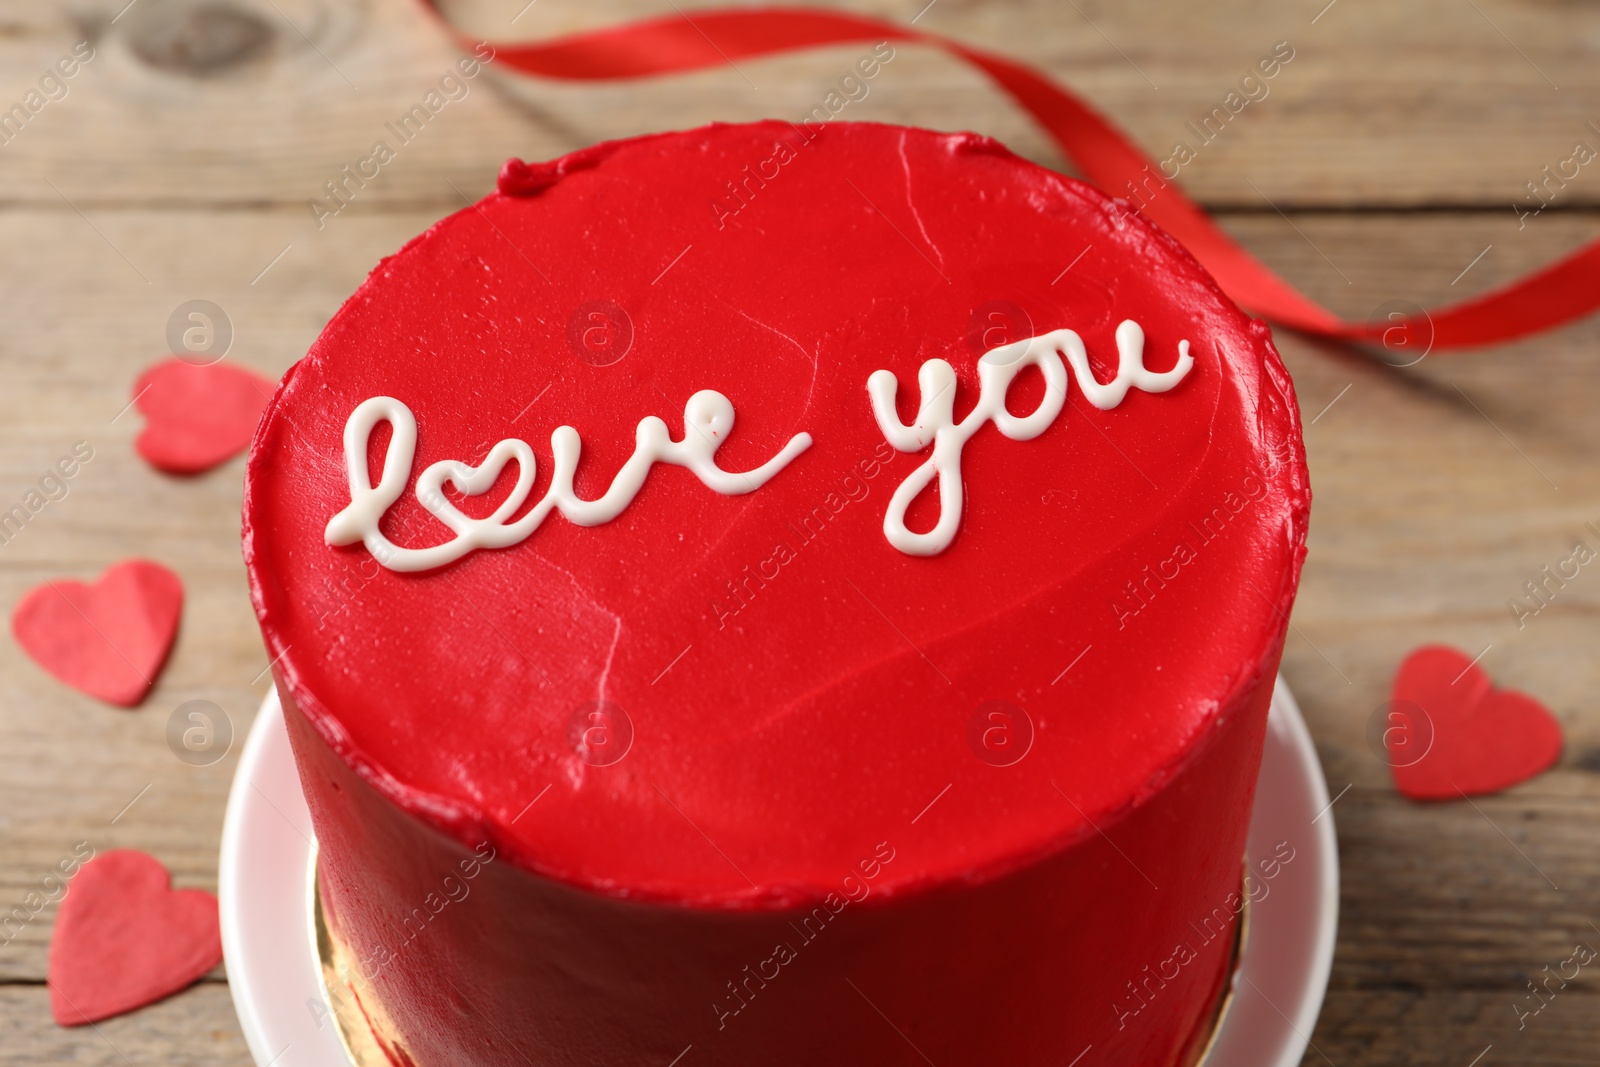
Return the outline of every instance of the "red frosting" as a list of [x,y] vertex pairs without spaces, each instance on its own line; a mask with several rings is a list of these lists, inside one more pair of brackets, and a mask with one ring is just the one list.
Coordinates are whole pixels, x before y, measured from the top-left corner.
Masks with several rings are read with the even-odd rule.
[[[1060,1063],[1093,1042],[1102,1064],[1173,1064],[1186,1054],[1224,971],[1227,939],[1193,934],[1235,889],[1266,706],[1303,549],[1309,495],[1292,392],[1264,325],[1246,319],[1176,243],[1088,187],[1019,159],[989,139],[872,125],[763,123],[636,138],[537,167],[507,165],[499,192],[438,224],[379,267],[280,386],[252,448],[245,509],[246,561],[321,841],[325,888],[340,931],[363,960],[392,954],[362,998],[399,1063],[505,1063],[503,1040],[548,1063],[667,1062],[692,1043],[697,1063],[934,1062]],[[550,431],[570,424],[583,438],[577,493],[598,498],[633,449],[637,422],[655,414],[680,438],[687,398],[706,388],[730,398],[738,421],[715,458],[727,470],[755,469],[802,431],[815,443],[756,491],[727,497],[678,466],[656,465],[636,498],[614,521],[583,528],[554,513],[527,540],[417,574],[389,571],[362,546],[328,547],[323,528],[351,500],[340,436],[355,405],[380,394],[402,400],[418,418],[416,474],[440,459],[479,462],[501,437],[528,440],[539,461],[533,500],[550,484]],[[1142,325],[1150,370],[1171,368],[1185,339],[1196,363],[1178,387],[1098,410],[1072,381],[1065,410],[1040,437],[1018,442],[985,425],[965,446],[961,529],[943,554],[902,554],[882,531],[890,494],[927,456],[890,449],[868,406],[867,377],[882,367],[899,377],[901,418],[916,414],[918,367],[937,357],[955,366],[957,418],[977,401],[977,359],[986,348],[1064,327],[1080,333],[1101,382],[1116,373],[1118,322]],[[467,897],[408,939],[398,927],[481,842],[494,851]],[[449,540],[408,489],[382,529],[405,548]],[[1129,985],[1170,959],[1183,936],[1195,950],[1159,988]],[[1031,412],[1045,390],[1034,370],[1012,386],[1009,410]],[[452,500],[469,515],[488,515],[515,479],[510,469],[486,496]],[[940,512],[932,490],[910,508],[910,528],[928,530]],[[853,932],[804,938],[815,908]],[[380,426],[368,454],[376,478],[389,430]],[[767,964],[785,937],[798,959]]]

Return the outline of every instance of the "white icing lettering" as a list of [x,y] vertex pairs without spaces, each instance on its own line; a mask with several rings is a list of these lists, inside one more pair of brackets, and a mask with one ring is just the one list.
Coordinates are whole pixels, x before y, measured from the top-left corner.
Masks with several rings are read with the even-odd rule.
[[[1119,357],[1118,372],[1108,384],[1094,378],[1082,338],[1070,329],[1057,330],[989,350],[979,360],[980,393],[975,407],[958,424],[953,417],[956,375],[947,360],[928,359],[918,371],[919,409],[911,425],[903,424],[895,408],[899,382],[894,372],[880,369],[869,377],[867,388],[874,417],[887,442],[901,452],[912,453],[933,446],[929,458],[907,476],[893,494],[884,517],[883,530],[891,545],[906,555],[933,556],[949,547],[959,527],[963,508],[961,458],[965,443],[989,421],[1010,440],[1025,441],[1041,435],[1063,410],[1067,396],[1067,374],[1060,355],[1064,354],[1087,401],[1102,411],[1117,407],[1132,387],[1156,394],[1172,389],[1188,374],[1194,363],[1187,340],[1180,341],[1177,363],[1170,371],[1153,372],[1143,366],[1144,332],[1136,322],[1125,320],[1115,330]],[[1045,392],[1034,412],[1020,417],[1007,411],[1006,396],[1017,375],[1032,365],[1044,376]],[[914,498],[937,479],[940,515],[933,530],[916,534],[905,525],[905,515]]]
[[[380,564],[396,572],[416,572],[444,566],[479,548],[504,548],[525,540],[554,509],[577,526],[595,526],[617,518],[639,492],[651,467],[658,462],[685,467],[710,489],[724,495],[741,495],[759,488],[813,443],[809,433],[796,434],[778,454],[751,472],[731,472],[718,467],[713,456],[734,427],[734,405],[719,392],[702,389],[686,403],[684,438],[673,441],[665,421],[651,415],[637,425],[635,450],[600,497],[589,501],[577,496],[573,483],[581,451],[581,438],[574,427],[561,425],[552,432],[553,475],[547,494],[519,519],[508,521],[525,503],[535,480],[536,462],[530,445],[516,438],[498,441],[476,468],[458,460],[442,460],[427,467],[416,480],[415,494],[422,506],[455,534],[451,540],[424,549],[396,546],[380,530],[380,521],[406,490],[415,454],[417,427],[413,412],[401,401],[385,396],[371,397],[356,407],[346,423],[343,442],[352,502],[328,521],[324,540],[334,547],[362,542]],[[517,463],[517,480],[504,501],[486,518],[469,518],[447,499],[443,490],[447,482],[468,496],[488,492],[509,462]],[[370,437],[378,423],[388,421],[392,430],[378,485],[372,485],[367,459]]]

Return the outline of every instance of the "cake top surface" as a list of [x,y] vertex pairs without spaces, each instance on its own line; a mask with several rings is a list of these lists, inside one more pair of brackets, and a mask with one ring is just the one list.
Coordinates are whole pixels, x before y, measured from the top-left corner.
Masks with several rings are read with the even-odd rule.
[[1299,574],[1309,497],[1293,394],[1264,327],[1239,312],[1184,250],[1120,204],[979,137],[864,124],[767,124],[713,127],[601,145],[548,165],[507,164],[498,192],[444,220],[381,263],[282,382],[255,440],[248,468],[244,541],[253,597],[279,681],[336,752],[394,802],[470,845],[488,838],[516,865],[596,892],[691,906],[761,908],[819,900],[885,841],[896,853],[874,886],[882,893],[996,874],[1092,833],[1149,796],[1206,741],[1217,717],[1270,663]]

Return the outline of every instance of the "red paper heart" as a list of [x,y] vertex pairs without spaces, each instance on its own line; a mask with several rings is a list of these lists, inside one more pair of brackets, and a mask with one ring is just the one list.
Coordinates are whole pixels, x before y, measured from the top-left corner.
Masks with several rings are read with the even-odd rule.
[[275,384],[247,370],[221,363],[197,366],[172,358],[150,368],[135,382],[135,402],[148,421],[136,444],[137,450],[154,468],[173,473],[191,474],[207,470],[243,450],[248,444]]
[[1511,787],[1551,767],[1559,757],[1564,742],[1560,725],[1543,705],[1525,693],[1495,689],[1487,674],[1463,653],[1445,646],[1426,646],[1413,651],[1402,664],[1392,687],[1393,713],[1402,729],[1385,732],[1394,780],[1402,793],[1415,800],[1453,799],[1465,795],[1489,794]]
[[195,889],[172,890],[167,869],[148,853],[116,849],[89,860],[74,877],[57,916],[49,952],[48,971],[52,1014],[60,1026],[83,1025],[143,1007],[184,988],[211,970],[222,958],[217,900],[211,893]]
[[179,576],[162,565],[146,560],[128,560],[109,569],[92,585],[66,580],[48,581],[26,593],[13,611],[12,630],[19,645],[40,665],[64,683],[110,703],[129,708],[139,702],[150,689],[172,645],[181,612],[184,590]]

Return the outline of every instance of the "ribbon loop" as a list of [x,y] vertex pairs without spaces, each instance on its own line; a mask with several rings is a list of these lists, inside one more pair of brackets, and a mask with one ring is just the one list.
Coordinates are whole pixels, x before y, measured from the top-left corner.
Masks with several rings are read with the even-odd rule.
[[[1160,169],[1127,135],[1071,91],[1024,64],[939,35],[873,17],[807,8],[711,9],[635,22],[536,43],[495,45],[496,61],[529,75],[560,80],[597,81],[632,79],[705,69],[736,61],[831,45],[887,41],[917,43],[941,49],[983,73],[1040,125],[1060,152],[1092,182],[1112,194]],[[1535,273],[1461,302],[1407,317],[1406,326],[1428,333],[1436,351],[1505,342],[1560,326],[1600,308],[1600,239]],[[1309,335],[1381,344],[1393,321],[1347,321],[1306,297],[1231,238],[1172,182],[1161,197],[1142,208],[1145,215],[1185,245],[1236,302],[1256,314]],[[436,0],[421,0],[464,48],[482,43],[458,31],[439,10]]]

